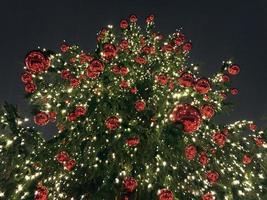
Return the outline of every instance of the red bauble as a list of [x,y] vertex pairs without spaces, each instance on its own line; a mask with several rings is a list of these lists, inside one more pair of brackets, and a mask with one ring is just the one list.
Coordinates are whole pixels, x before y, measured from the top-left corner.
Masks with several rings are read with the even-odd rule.
[[156,78],[157,82],[161,85],[166,85],[168,82],[168,77],[166,75],[160,74],[161,75],[157,75]]
[[131,21],[129,22],[136,23],[138,19],[136,15],[132,14],[134,15],[130,15],[129,19]]
[[79,56],[80,63],[83,64],[87,62],[87,63],[92,61],[93,59],[93,57],[84,53],[81,53]]
[[127,192],[132,192],[137,188],[138,184],[136,180],[132,177],[126,177],[123,182],[124,187]]
[[230,77],[228,75],[224,74],[221,76],[221,81],[225,83],[228,82],[230,82]]
[[204,116],[209,119],[213,117],[215,112],[213,106],[209,105],[203,105],[200,110],[200,111],[202,115],[203,116]]
[[132,87],[134,88],[131,88],[130,92],[133,94],[137,94],[138,90],[136,87]]
[[127,40],[122,40],[119,45],[122,50],[124,50],[128,49],[129,45]]
[[127,29],[129,25],[127,20],[124,19],[120,21],[120,28],[123,29]]
[[185,151],[185,155],[188,160],[193,160],[195,157],[197,153],[197,150],[195,146],[193,145],[188,145],[187,147],[186,145]]
[[172,52],[173,51],[173,47],[169,44],[165,44],[167,45],[163,45],[161,49],[162,49],[163,52]]
[[139,137],[133,137],[128,139],[127,139],[126,143],[129,147],[133,147],[138,145],[140,142],[140,141]]
[[254,139],[257,146],[262,146],[265,142],[263,138],[259,137],[255,138]]
[[41,112],[37,113],[34,117],[34,121],[37,125],[42,126],[46,125],[49,121],[49,115],[47,113],[43,112]]
[[178,82],[179,84],[184,87],[191,87],[193,85],[194,81],[193,75],[189,73],[184,73],[179,77]]
[[107,60],[113,59],[117,54],[117,52],[116,47],[112,44],[111,44],[107,43],[109,44],[104,44],[103,48],[102,53],[103,58]]
[[101,61],[97,60],[92,60],[88,67],[87,66],[86,73],[89,78],[94,78],[104,71],[104,65]]
[[111,70],[112,72],[117,75],[120,74],[120,70],[119,66],[115,65],[111,68]]
[[76,120],[77,118],[76,114],[74,113],[70,113],[67,118],[69,122],[70,121],[71,122]]
[[27,73],[22,74],[21,78],[22,82],[27,83],[32,82],[32,75],[30,73],[26,72]]
[[52,111],[50,112],[49,113],[49,118],[51,122],[55,122],[56,120],[57,113]]
[[75,168],[76,162],[74,159],[72,159],[68,160],[66,163],[65,161],[64,167],[69,171],[73,170],[74,166]]
[[146,106],[146,105],[145,101],[141,100],[137,100],[135,103],[135,109],[139,112],[144,110]]
[[76,88],[80,85],[80,80],[76,78],[72,78],[71,80],[70,78],[70,83],[71,87]]
[[202,196],[202,200],[215,200],[215,198],[211,193],[207,193]]
[[173,194],[170,190],[166,189],[161,189],[159,195],[159,200],[173,200],[174,198]]
[[25,92],[30,93],[31,93],[35,92],[37,88],[36,84],[32,83],[26,83],[25,88]]
[[85,115],[86,111],[87,111],[85,107],[83,106],[77,106],[75,110],[75,114],[77,117]]
[[209,182],[213,184],[217,182],[219,178],[219,173],[215,171],[209,171],[206,173],[206,177]]
[[27,68],[27,69],[33,73],[38,73],[46,71],[49,67],[50,65],[50,61],[41,51],[35,50],[37,51],[32,51],[26,55],[25,61],[24,61]]
[[149,15],[146,19],[146,23],[152,23],[153,22],[155,17],[154,16],[152,13],[151,15]]
[[123,79],[120,83],[120,85],[119,85],[121,89],[126,89],[130,86],[129,85],[128,81],[124,80]]
[[238,65],[234,64],[230,66],[227,68],[229,74],[233,75],[237,75],[240,71],[240,67]]
[[218,133],[214,133],[212,137],[213,137],[213,141],[220,147],[222,148],[225,144],[227,138],[226,135],[220,132],[216,132]]
[[152,49],[148,46],[144,46],[141,50],[142,52],[146,54],[150,54],[151,50]]
[[59,152],[56,156],[56,158],[59,163],[63,163],[68,161],[69,160],[69,156],[67,152],[63,151]]
[[61,73],[61,77],[64,79],[69,79],[71,75],[70,70],[69,72],[66,68],[65,70],[62,70]]
[[185,43],[182,47],[183,51],[187,53],[190,51],[191,51],[192,47],[192,43],[189,42]]
[[46,187],[42,186],[38,186],[36,192],[35,190],[34,200],[48,200],[48,189]]
[[180,104],[176,106],[175,107],[172,112],[170,117],[171,121],[175,122],[182,123],[184,127],[184,131],[188,133],[190,133],[194,132],[200,128],[202,121],[201,115],[198,109],[195,107],[188,104]]
[[199,159],[199,163],[203,166],[207,165],[209,161],[209,160],[206,153],[204,152],[203,151],[200,155]]
[[252,158],[248,155],[244,155],[243,158],[243,163],[246,165],[250,164],[252,162]]
[[195,85],[195,89],[198,93],[203,94],[204,94],[208,93],[211,88],[209,80],[205,78],[201,78],[199,79],[198,79]]
[[238,89],[234,88],[231,88],[230,91],[232,95],[237,95],[238,93]]
[[252,123],[248,125],[249,129],[254,132],[256,131],[257,127],[257,125]]
[[70,47],[68,44],[64,43],[62,43],[60,47],[61,51],[64,52],[68,51]]
[[123,76],[127,75],[129,71],[130,70],[126,67],[124,66],[120,68],[120,74]]
[[175,45],[178,46],[182,45],[185,41],[185,36],[183,34],[179,34],[178,37],[177,36],[174,40]]
[[147,63],[147,60],[145,58],[138,56],[135,58],[135,62],[141,65],[143,65]]
[[107,129],[112,130],[117,130],[115,129],[119,128],[120,124],[120,121],[118,117],[116,116],[111,116],[107,118],[105,122],[105,125]]

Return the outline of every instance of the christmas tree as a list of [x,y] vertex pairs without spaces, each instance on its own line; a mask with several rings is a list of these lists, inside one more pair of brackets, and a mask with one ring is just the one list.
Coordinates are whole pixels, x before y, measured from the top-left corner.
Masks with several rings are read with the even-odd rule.
[[231,86],[231,78],[239,73],[240,69],[238,65],[229,61],[224,62],[220,71],[210,78],[204,78],[199,75],[197,66],[188,64],[188,54],[193,46],[180,30],[166,37],[154,30],[154,15],[147,16],[145,31],[137,24],[137,16],[131,15],[129,19],[121,20],[119,33],[110,25],[102,29],[97,36],[97,47],[95,51],[88,54],[75,45],[71,46],[65,42],[60,46],[61,52],[56,53],[43,49],[33,50],[25,56],[25,72],[21,78],[25,85],[26,97],[32,106],[34,115],[33,120],[40,127],[54,122],[58,129],[53,138],[47,140],[34,128],[26,126],[28,119],[20,116],[15,107],[6,103],[1,110],[0,120],[2,132],[0,143],[0,175],[0,198],[14,200],[28,199],[43,200],[84,200],[118,199],[123,200],[185,200],[189,199],[212,200],[235,200],[242,199],[253,200],[266,198],[266,147],[264,131],[257,128],[252,121],[243,120],[228,124],[217,124],[216,116],[232,107],[227,99],[227,95],[236,95],[239,91]]

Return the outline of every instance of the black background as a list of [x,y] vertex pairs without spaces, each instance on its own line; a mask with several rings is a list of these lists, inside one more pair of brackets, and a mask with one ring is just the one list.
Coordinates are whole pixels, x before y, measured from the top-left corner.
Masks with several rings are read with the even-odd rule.
[[[240,94],[232,99],[236,106],[234,112],[225,117],[229,121],[241,119],[253,119],[260,125],[267,124],[266,120],[262,120],[267,113],[267,66],[265,61],[267,56],[267,0],[218,1],[154,0],[112,0],[108,1],[76,0],[41,1],[35,0],[28,0],[6,1],[0,0],[0,53],[1,57],[0,64],[0,102],[5,100],[17,105],[23,113],[29,113],[29,108],[24,98],[23,85],[20,80],[20,75],[23,70],[23,60],[26,52],[39,46],[56,51],[64,39],[70,43],[80,45],[86,52],[95,49],[95,39],[97,31],[102,27],[109,24],[118,25],[119,21],[133,13],[137,15],[142,23],[147,15],[151,13],[155,14],[157,28],[164,34],[172,33],[178,28],[182,27],[187,36],[193,43],[193,50],[191,54],[191,61],[200,65],[200,73],[206,76],[213,74],[220,68],[222,61],[231,58],[241,66],[241,74],[234,78],[234,86],[240,89]],[[45,131],[47,137],[53,135],[51,129]]]

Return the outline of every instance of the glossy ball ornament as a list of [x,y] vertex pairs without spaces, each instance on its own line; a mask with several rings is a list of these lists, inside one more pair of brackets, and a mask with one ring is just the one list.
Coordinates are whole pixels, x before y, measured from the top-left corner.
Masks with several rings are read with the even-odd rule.
[[253,123],[250,123],[248,126],[251,131],[255,132],[257,128],[257,125]]
[[129,48],[129,44],[127,40],[122,40],[119,45],[119,47],[123,50],[125,50]]
[[162,74],[156,76],[156,80],[159,84],[163,86],[167,84],[168,82],[168,77],[166,75]]
[[197,151],[196,147],[193,145],[188,145],[187,147],[186,145],[185,151],[185,155],[187,159],[188,160],[192,160],[196,157]]
[[105,125],[107,129],[113,131],[117,129],[117,127],[118,129],[120,125],[120,121],[118,117],[116,116],[111,116],[107,118],[105,122]]
[[213,106],[209,105],[203,105],[202,107],[201,105],[200,111],[202,115],[203,116],[208,119],[212,118],[213,117],[215,112]]
[[185,41],[185,36],[184,35],[180,33],[174,40],[175,45],[177,46],[181,46]]
[[126,177],[123,182],[123,185],[126,191],[128,192],[132,192],[137,188],[138,184],[136,180],[132,177]]
[[187,53],[191,51],[192,49],[192,43],[188,42],[184,44],[183,44],[182,48],[185,53]]
[[129,25],[127,20],[124,19],[120,21],[120,28],[123,29],[127,29]]
[[209,80],[205,78],[200,78],[200,80],[199,78],[195,84],[195,88],[196,92],[201,93],[199,94],[204,94],[208,93],[211,88],[211,86]]
[[243,158],[242,162],[246,165],[250,164],[252,162],[252,158],[248,155],[244,155]]
[[72,171],[74,168],[76,164],[76,161],[73,159],[72,159],[68,160],[68,161],[64,163],[64,166],[67,171]]
[[80,85],[80,80],[76,78],[72,78],[71,77],[70,82],[71,87],[76,88]]
[[214,195],[210,193],[207,193],[202,196],[202,200],[215,200],[216,199]]
[[129,70],[127,67],[124,66],[120,68],[120,72],[119,72],[122,76],[126,76],[128,74]]
[[240,70],[240,67],[238,65],[234,64],[230,66],[227,68],[229,74],[234,75],[235,75],[239,74]]
[[208,181],[212,184],[216,183],[218,181],[219,177],[219,173],[215,171],[209,171],[206,173],[206,177]]
[[133,137],[128,139],[127,139],[126,143],[129,147],[133,147],[138,145],[140,142],[140,141],[139,137]]
[[231,88],[230,91],[232,95],[237,95],[239,91],[238,90],[237,88]]
[[35,192],[34,196],[34,200],[48,200],[48,189],[44,186],[38,186],[36,191]]
[[152,14],[150,15],[146,18],[146,23],[153,23],[155,18],[156,17]]
[[60,47],[61,51],[64,53],[68,51],[70,47],[68,44],[64,43],[62,43]]
[[189,104],[180,104],[176,106],[175,106],[172,112],[170,117],[171,121],[172,121],[176,123],[180,123],[182,124],[184,128],[184,132],[189,133],[196,132],[194,131],[198,130],[202,123],[202,118],[199,110],[195,107]]
[[143,65],[147,63],[147,61],[144,57],[138,56],[135,58],[135,62],[141,65]]
[[129,86],[129,84],[127,80],[122,80],[120,83],[119,87],[122,89],[127,89]]
[[199,162],[202,166],[206,166],[209,162],[209,160],[206,153],[204,152],[202,152],[199,157]]
[[49,121],[49,115],[45,112],[40,112],[38,113],[34,116],[34,120],[35,124],[40,125],[38,126],[43,126],[47,124]]
[[70,78],[71,76],[71,74],[69,70],[65,69],[61,71],[61,78],[66,79],[66,80]]
[[136,23],[138,19],[136,15],[132,14],[133,15],[130,15],[129,19],[131,23]]
[[77,106],[75,110],[75,114],[77,117],[85,115],[87,110],[84,106]]
[[46,71],[50,66],[50,61],[47,56],[44,55],[43,52],[42,52],[38,50],[34,50],[36,51],[32,51],[27,54],[25,60],[24,60],[26,67],[30,72],[34,73],[38,73]]
[[261,146],[265,143],[265,140],[264,139],[260,137],[255,137],[257,138],[254,138],[256,145],[260,147]]
[[168,189],[161,189],[159,193],[159,200],[174,200],[174,196],[172,192]]
[[137,94],[138,90],[137,87],[132,87],[130,91],[132,94]]
[[69,156],[67,152],[63,151],[59,152],[56,156],[56,158],[59,163],[63,163],[68,161],[69,160]]
[[220,132],[216,132],[218,133],[214,133],[212,137],[214,142],[221,148],[224,147],[225,143],[227,138],[226,135]]
[[72,122],[76,120],[77,119],[77,115],[74,113],[70,113],[67,117],[68,121]]
[[137,100],[135,103],[135,107],[136,111],[140,112],[144,110],[146,106],[146,105],[145,101],[141,100]]
[[25,86],[25,92],[28,93],[34,93],[37,89],[37,87],[35,83],[34,83],[28,82],[30,83],[26,83]]
[[224,83],[230,82],[230,77],[228,75],[224,74],[221,76],[221,77],[220,81]]
[[102,57],[107,60],[111,60],[112,59],[117,55],[117,51],[115,46],[112,44],[104,44],[102,52]]
[[194,82],[194,79],[192,74],[188,73],[183,73],[178,79],[179,86],[180,85],[184,87],[189,87],[193,86]]
[[94,78],[100,75],[100,72],[101,74],[104,70],[104,64],[99,60],[92,60],[88,67],[87,66],[86,73],[89,78]]
[[27,83],[32,82],[33,78],[32,79],[32,74],[31,74],[27,72],[23,74],[22,73],[21,79],[23,83]]

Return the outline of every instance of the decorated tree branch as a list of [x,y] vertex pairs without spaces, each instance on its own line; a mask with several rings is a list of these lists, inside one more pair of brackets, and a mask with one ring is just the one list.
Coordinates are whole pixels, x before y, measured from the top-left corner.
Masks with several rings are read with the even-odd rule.
[[97,46],[94,52],[86,53],[77,46],[64,43],[60,45],[60,52],[56,53],[41,49],[31,51],[25,57],[25,72],[21,78],[25,86],[26,96],[33,108],[34,115],[33,120],[40,127],[54,122],[58,130],[52,139],[46,140],[33,128],[25,128],[16,111],[12,106],[6,106],[1,115],[1,127],[10,131],[1,136],[0,154],[2,171],[0,195],[5,199],[24,199],[47,200],[53,199],[92,200],[110,199],[123,200],[179,200],[193,199],[208,200],[235,200],[242,199],[253,200],[266,198],[266,138],[265,131],[260,129],[251,121],[243,120],[228,124],[218,124],[217,115],[221,114],[231,106],[227,98],[230,95],[238,95],[238,90],[232,86],[231,79],[240,72],[240,67],[231,61],[223,62],[221,70],[212,77],[206,78],[199,75],[198,67],[188,63],[188,56],[193,45],[180,30],[166,37],[154,30],[154,15],[146,17],[145,31],[137,24],[138,18],[133,15],[119,23],[120,31],[116,30],[110,25],[102,29],[97,36]]

